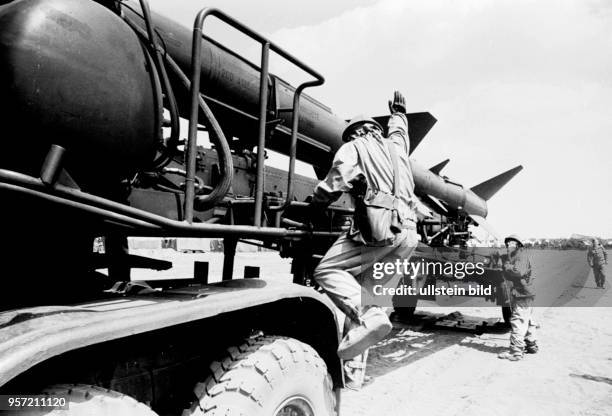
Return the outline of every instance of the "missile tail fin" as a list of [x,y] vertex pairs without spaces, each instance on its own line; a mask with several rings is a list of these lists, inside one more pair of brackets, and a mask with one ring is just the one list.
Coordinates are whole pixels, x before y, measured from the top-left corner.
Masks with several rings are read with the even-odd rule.
[[517,174],[524,168],[520,165],[496,176],[481,183],[471,188],[474,193],[485,200],[488,200],[500,190],[504,186]]
[[[410,155],[412,153],[438,120],[428,112],[422,112],[418,113],[405,113],[408,121],[408,130],[410,145]],[[388,123],[389,115],[383,116],[372,117],[386,129]]]
[[432,173],[439,175],[442,169],[449,163],[450,159],[447,159],[437,164],[429,169]]

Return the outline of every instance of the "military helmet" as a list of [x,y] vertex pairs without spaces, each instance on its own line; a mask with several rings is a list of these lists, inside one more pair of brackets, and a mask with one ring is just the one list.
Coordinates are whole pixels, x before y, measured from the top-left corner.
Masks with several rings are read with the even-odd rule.
[[357,127],[364,124],[371,124],[379,128],[383,132],[384,130],[380,123],[373,119],[369,117],[362,115],[358,115],[349,120],[347,125],[342,134],[342,138],[343,142],[349,141],[350,136],[353,130]]
[[508,236],[504,239],[504,243],[507,245],[510,240],[513,240],[517,242],[519,246],[523,247],[524,245],[521,238],[516,234],[513,234]]

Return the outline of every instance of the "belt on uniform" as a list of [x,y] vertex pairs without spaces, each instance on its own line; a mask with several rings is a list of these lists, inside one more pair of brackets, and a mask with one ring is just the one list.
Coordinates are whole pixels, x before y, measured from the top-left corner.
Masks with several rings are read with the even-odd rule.
[[403,220],[401,227],[403,229],[413,230],[416,231],[416,224],[414,221],[410,220]]

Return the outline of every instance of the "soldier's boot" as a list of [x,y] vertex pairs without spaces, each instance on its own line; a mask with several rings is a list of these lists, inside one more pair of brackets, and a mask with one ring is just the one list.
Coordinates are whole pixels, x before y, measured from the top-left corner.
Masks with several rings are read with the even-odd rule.
[[366,366],[368,354],[368,349],[365,352],[349,360],[343,361],[343,366],[345,381],[345,386],[346,388],[358,391],[365,385],[372,381],[372,377],[366,376]]
[[508,351],[498,354],[498,358],[502,359],[506,359],[510,361],[519,361],[523,358],[523,354],[519,352]]
[[347,360],[357,356],[363,353],[370,347],[383,339],[392,329],[392,325],[383,309],[379,307],[371,307],[360,316],[361,324],[348,331],[342,340],[338,349],[338,355],[342,360]]
[[525,349],[525,353],[530,354],[534,354],[538,353],[539,349],[539,348],[536,342],[532,342],[526,341]]

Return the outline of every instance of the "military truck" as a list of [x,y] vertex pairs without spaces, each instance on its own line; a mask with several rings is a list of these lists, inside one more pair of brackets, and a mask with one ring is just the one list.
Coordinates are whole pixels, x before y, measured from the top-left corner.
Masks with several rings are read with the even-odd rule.
[[[0,392],[11,397],[42,394],[70,402],[69,414],[160,415],[170,414],[337,415],[342,373],[336,351],[340,335],[330,300],[308,286],[307,265],[294,264],[295,281],[277,282],[261,279],[232,279],[235,248],[240,239],[255,239],[287,256],[293,255],[305,239],[326,241],[338,235],[340,227],[316,233],[281,226],[289,209],[295,194],[311,192],[312,181],[294,174],[296,140],[316,129],[321,108],[338,130],[343,123],[318,102],[300,93],[306,88],[324,82],[320,75],[281,48],[219,10],[207,9],[198,14],[198,28],[191,31],[150,11],[146,1],[15,0],[0,5],[0,110],[6,147],[0,154],[3,280],[0,320]],[[164,269],[166,262],[128,254],[127,236],[184,237],[223,237],[225,256],[222,281],[209,284],[205,266],[199,268],[196,278],[130,281],[130,268]],[[204,34],[204,19],[214,16],[262,45],[263,63],[259,68]],[[268,55],[275,52],[314,79],[295,88],[267,72]],[[264,166],[264,148],[285,149],[290,143],[294,148],[289,172]],[[215,148],[197,147],[198,130],[207,130]],[[93,241],[100,236],[105,238],[105,253],[93,252]],[[327,155],[328,146],[314,141],[306,145]],[[189,131],[181,136],[180,117],[189,120]],[[22,414],[37,410],[24,405]]]
[[[318,179],[295,174],[296,160],[311,164],[319,180],[327,173],[347,122],[303,91],[324,83],[324,76],[271,41],[218,9],[205,8],[196,15],[191,30],[151,11],[146,0],[7,0],[0,2],[0,116],[2,143],[0,166],[2,286],[0,300],[0,408],[17,415],[56,412],[41,397],[70,405],[63,415],[338,415],[343,366],[336,353],[341,335],[331,301],[317,290],[312,278],[314,268],[335,239],[346,230],[353,208],[347,197],[333,204],[318,222],[308,219],[308,199]],[[445,162],[428,169],[411,162],[420,209],[419,230],[422,245],[466,245],[470,225],[485,224],[487,200],[520,170],[520,166],[470,189],[439,175]],[[223,240],[223,273],[209,279],[206,262],[197,262],[193,279],[131,279],[131,269],[168,269],[168,262],[129,253],[126,239],[139,236],[161,238],[218,238]],[[262,278],[233,278],[234,260],[239,241],[279,251],[279,256],[292,259],[292,276],[281,282]],[[253,63],[207,33],[212,18],[248,36],[261,50],[260,60]],[[411,153],[437,120],[430,113],[408,113]],[[306,80],[296,87],[268,71],[271,54],[290,63],[303,72]],[[267,151],[287,155],[287,170],[266,166]],[[212,146],[198,146],[203,134],[208,136]],[[92,247],[104,237],[104,251]],[[181,119],[189,126],[181,132]],[[385,116],[376,119],[385,126]]]

